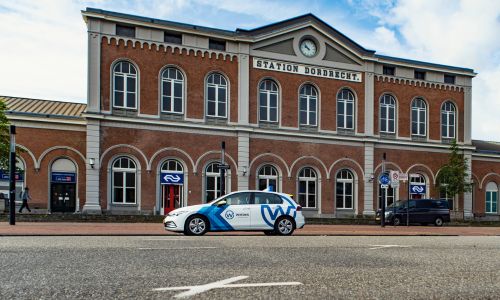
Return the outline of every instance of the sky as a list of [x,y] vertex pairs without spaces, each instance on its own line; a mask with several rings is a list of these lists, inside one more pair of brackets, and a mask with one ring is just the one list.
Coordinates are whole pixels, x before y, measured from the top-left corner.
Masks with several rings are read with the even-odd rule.
[[500,0],[330,0],[284,1],[260,0],[244,1],[222,0],[160,0],[140,1],[96,0],[92,1],[76,0],[0,0],[0,84],[0,95],[65,101],[86,102],[87,58],[87,38],[86,27],[80,11],[90,7],[162,19],[231,30],[238,28],[250,29],[303,14],[312,13],[366,48],[374,50],[381,54],[474,69],[479,74],[473,79],[472,130],[473,139],[500,141]]

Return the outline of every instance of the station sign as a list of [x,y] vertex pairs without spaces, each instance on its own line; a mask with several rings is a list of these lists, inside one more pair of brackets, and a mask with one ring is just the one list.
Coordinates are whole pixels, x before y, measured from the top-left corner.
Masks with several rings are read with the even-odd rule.
[[426,185],[410,185],[410,193],[413,194],[425,195],[426,193]]
[[253,58],[253,67],[259,69],[297,74],[311,76],[320,77],[324,78],[357,82],[362,82],[362,76],[360,72],[349,71],[330,68],[320,66],[306,65],[289,62],[274,60],[258,58]]
[[51,181],[54,183],[76,183],[76,173],[70,172],[52,172],[51,175]]
[[161,184],[176,185],[183,185],[184,181],[184,174],[180,173],[162,172],[161,171],[160,178],[160,182]]

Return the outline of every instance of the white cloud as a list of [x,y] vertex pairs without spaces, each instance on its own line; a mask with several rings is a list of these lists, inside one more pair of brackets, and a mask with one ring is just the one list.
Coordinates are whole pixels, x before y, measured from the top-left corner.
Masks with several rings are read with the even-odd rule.
[[388,43],[382,43],[374,50],[390,55],[457,66],[472,68],[480,74],[473,80],[473,103],[472,136],[476,139],[500,140],[500,133],[497,129],[500,119],[500,41],[497,36],[500,31],[500,2],[487,0],[480,1],[470,0],[451,1],[441,0],[402,0],[390,4],[384,3],[385,13],[380,13],[380,9],[364,6],[365,10],[375,16],[384,27],[394,32],[394,36],[384,29],[376,28],[373,33],[373,39],[376,43],[385,39]]

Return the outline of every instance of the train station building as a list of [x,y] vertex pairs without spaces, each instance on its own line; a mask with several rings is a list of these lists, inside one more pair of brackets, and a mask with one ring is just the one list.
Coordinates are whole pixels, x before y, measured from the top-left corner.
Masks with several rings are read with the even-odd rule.
[[[499,220],[498,191],[500,184],[500,143],[471,140],[472,79],[477,74],[471,69],[385,56],[363,47],[313,15],[308,14],[254,29],[222,30],[89,8],[81,13],[88,29],[88,96],[86,104],[8,97],[1,97],[8,107],[7,117],[17,126],[17,141],[21,150],[18,162],[20,170],[18,188],[30,186],[33,207],[55,213],[164,214],[176,207],[204,203],[221,195],[221,180],[225,182],[226,191],[269,188],[294,195],[308,217],[350,218],[373,215],[381,203],[410,198],[448,198],[455,218]],[[451,140],[456,140],[468,163],[473,192],[454,197],[438,192],[436,178],[448,159]],[[408,175],[408,181],[388,190],[383,200],[378,180],[384,152],[386,156],[385,168]],[[224,179],[220,176],[221,142],[225,144],[224,162],[229,166]],[[6,185],[3,175],[0,190]]]

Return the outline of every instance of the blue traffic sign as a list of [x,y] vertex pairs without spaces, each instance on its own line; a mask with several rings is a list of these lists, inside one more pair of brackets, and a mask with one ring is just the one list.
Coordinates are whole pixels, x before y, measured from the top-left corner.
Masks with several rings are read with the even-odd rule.
[[183,185],[184,179],[184,174],[180,173],[174,173],[162,172],[160,176],[161,184],[181,185]]
[[390,179],[388,175],[387,174],[384,174],[380,175],[379,179],[379,183],[385,185],[389,184],[390,183]]

